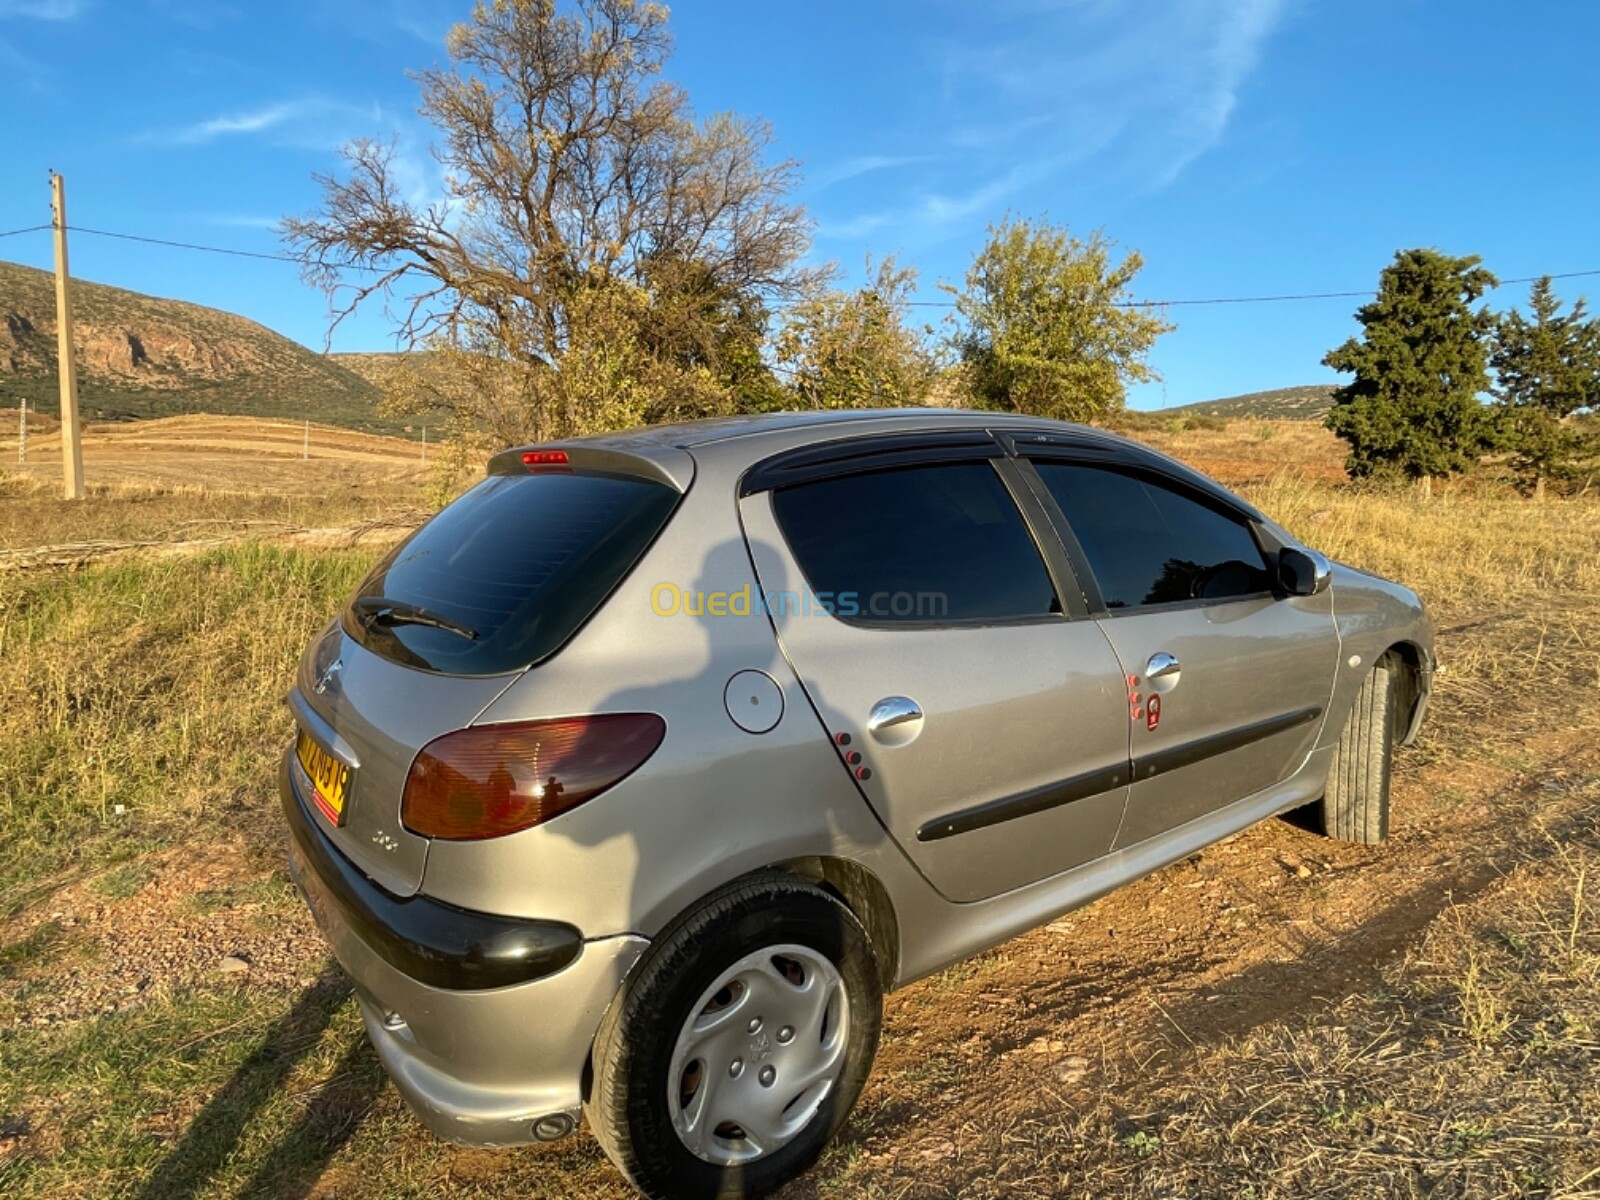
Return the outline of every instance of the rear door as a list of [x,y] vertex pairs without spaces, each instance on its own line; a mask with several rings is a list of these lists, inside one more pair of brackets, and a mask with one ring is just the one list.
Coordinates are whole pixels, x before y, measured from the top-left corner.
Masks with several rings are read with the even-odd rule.
[[1117,658],[1086,606],[1057,543],[1036,534],[1044,514],[1012,462],[999,462],[993,445],[969,461],[914,462],[902,450],[884,459],[858,455],[847,474],[823,467],[819,479],[790,474],[776,487],[759,486],[741,499],[741,513],[767,608],[781,643],[848,770],[891,833],[938,890],[958,901],[991,896],[1075,866],[1110,851],[1127,795],[1127,717]]
[[1077,544],[1070,549],[1092,581],[1090,599],[1124,669],[1131,729],[1132,789],[1117,847],[1131,845],[1205,815],[1293,775],[1316,744],[1332,689],[1340,649],[1329,594],[1287,598],[1274,593],[1272,572],[1243,512],[1232,511],[1224,501],[1150,469],[1096,462],[1039,460],[1033,464],[1046,493],[1060,509]]

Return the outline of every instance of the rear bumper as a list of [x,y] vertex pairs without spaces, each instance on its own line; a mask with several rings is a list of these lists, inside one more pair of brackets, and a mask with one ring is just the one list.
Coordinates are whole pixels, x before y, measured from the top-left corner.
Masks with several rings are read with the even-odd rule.
[[510,920],[465,912],[419,896],[402,900],[384,892],[353,867],[319,831],[300,798],[289,755],[280,768],[280,792],[290,828],[291,871],[334,954],[353,979],[369,1038],[402,1096],[431,1131],[448,1141],[477,1146],[505,1146],[544,1140],[575,1128],[581,1110],[583,1073],[601,1017],[648,943],[630,935],[586,941],[568,925]]

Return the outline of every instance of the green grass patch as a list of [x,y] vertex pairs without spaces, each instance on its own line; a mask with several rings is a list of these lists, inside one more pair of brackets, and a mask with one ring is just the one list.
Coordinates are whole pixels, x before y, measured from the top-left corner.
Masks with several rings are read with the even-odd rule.
[[0,947],[0,978],[8,978],[17,967],[30,964],[53,954],[64,940],[64,932],[56,921],[47,921],[40,924],[25,937]]
[[91,887],[96,895],[112,900],[125,900],[138,893],[154,876],[154,868],[146,862],[133,861],[114,868],[94,880]]

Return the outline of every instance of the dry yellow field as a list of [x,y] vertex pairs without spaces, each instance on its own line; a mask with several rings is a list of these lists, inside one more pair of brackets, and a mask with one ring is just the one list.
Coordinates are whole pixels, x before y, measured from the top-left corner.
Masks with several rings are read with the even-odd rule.
[[[86,479],[94,485],[199,486],[226,491],[318,489],[329,483],[367,482],[408,477],[424,467],[424,446],[405,439],[362,433],[340,427],[249,418],[194,415],[143,421],[87,425],[82,439]],[[0,470],[49,483],[60,479],[61,457],[59,426],[29,433],[26,463],[17,461],[18,439],[15,410],[9,410],[10,425],[3,423],[7,412],[0,409],[0,430],[9,436],[0,445]]]

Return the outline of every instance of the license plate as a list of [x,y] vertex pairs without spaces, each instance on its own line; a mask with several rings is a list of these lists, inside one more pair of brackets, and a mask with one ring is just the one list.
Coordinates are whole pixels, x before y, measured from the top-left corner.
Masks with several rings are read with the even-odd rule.
[[306,731],[301,730],[298,735],[296,750],[297,759],[311,781],[314,800],[325,817],[336,826],[342,824],[350,771],[348,767],[320,745]]

